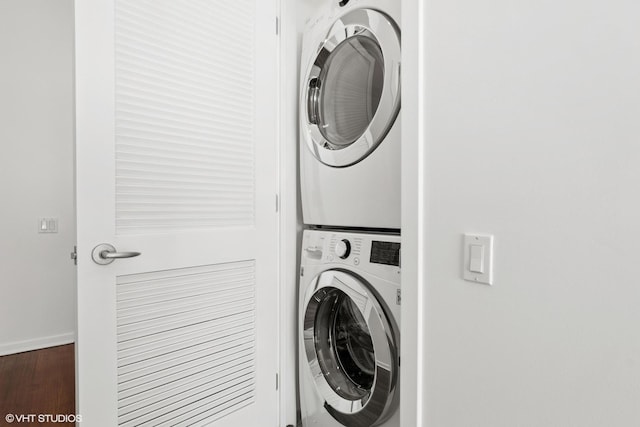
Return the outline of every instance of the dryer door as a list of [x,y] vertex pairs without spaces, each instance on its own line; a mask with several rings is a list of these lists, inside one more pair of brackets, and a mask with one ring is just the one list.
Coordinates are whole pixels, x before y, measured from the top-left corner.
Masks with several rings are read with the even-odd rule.
[[327,165],[335,167],[345,167],[356,163],[368,156],[386,136],[397,117],[400,106],[400,64],[401,54],[399,30],[392,19],[378,11],[367,9],[356,9],[339,18],[331,28],[326,39],[320,46],[304,77],[301,93],[301,127],[308,146],[318,160]]
[[377,299],[362,279],[342,271],[329,270],[316,277],[307,291],[303,328],[303,337],[307,361],[318,391],[324,400],[325,409],[337,420],[348,427],[371,426],[383,421],[392,413],[398,377],[398,357],[397,338],[392,325]]

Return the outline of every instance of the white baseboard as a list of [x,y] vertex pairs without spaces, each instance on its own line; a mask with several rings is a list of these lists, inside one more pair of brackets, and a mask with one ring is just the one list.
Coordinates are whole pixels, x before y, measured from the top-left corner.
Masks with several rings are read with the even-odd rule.
[[21,341],[6,343],[0,343],[0,356],[34,350],[61,345],[73,343],[75,342],[75,332],[62,334]]

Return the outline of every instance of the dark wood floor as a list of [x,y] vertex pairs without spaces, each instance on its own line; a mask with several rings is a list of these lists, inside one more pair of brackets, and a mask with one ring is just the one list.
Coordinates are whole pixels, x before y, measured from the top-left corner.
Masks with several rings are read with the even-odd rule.
[[66,415],[75,414],[75,387],[74,344],[61,346],[0,357],[0,426],[11,425],[42,425],[71,426],[75,423],[41,423],[36,420],[32,423],[20,422],[7,423],[5,418],[7,414],[41,414]]

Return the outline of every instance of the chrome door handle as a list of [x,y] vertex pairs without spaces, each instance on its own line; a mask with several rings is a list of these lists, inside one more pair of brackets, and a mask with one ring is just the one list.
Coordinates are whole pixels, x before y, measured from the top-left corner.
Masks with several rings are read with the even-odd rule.
[[138,256],[142,253],[138,252],[112,252],[105,250],[101,252],[100,253],[100,258],[105,259],[111,259],[130,258]]
[[117,252],[114,246],[109,244],[104,243],[98,245],[93,249],[92,253],[92,257],[93,261],[100,265],[106,265],[112,263],[115,259],[130,258],[139,256],[142,253],[138,252]]

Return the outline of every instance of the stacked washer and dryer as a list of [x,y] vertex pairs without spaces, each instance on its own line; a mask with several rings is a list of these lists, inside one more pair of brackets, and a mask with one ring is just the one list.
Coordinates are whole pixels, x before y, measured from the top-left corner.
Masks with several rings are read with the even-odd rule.
[[396,0],[322,0],[326,5],[304,30],[301,61],[300,104],[300,172],[303,218],[306,228],[303,235],[300,274],[299,329],[299,375],[301,418],[304,427],[368,427],[373,426],[396,427],[400,425],[399,403],[400,357],[400,75],[400,2]]

